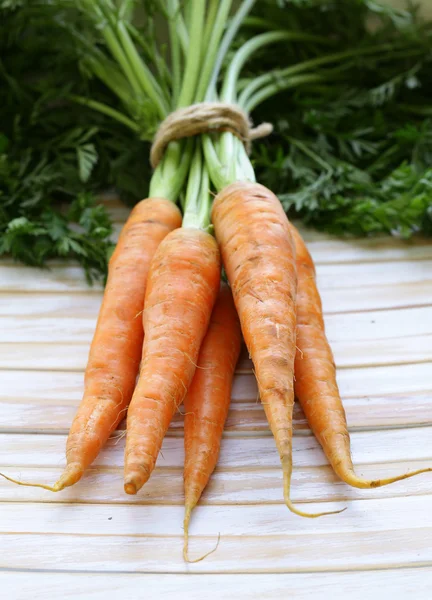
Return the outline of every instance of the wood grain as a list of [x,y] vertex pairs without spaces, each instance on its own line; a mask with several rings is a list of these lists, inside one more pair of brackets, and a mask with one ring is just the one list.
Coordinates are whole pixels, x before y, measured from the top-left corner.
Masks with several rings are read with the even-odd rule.
[[[349,509],[339,516],[325,519],[305,520],[291,518],[284,505],[269,504],[240,506],[226,505],[201,506],[194,512],[193,525],[194,531],[206,536],[239,536],[245,533],[244,522],[248,523],[249,531],[253,531],[257,537],[279,535],[283,526],[283,533],[298,536],[321,535],[336,532],[342,533],[379,531],[383,533],[409,528],[415,530],[425,527],[432,527],[432,517],[429,509],[432,499],[431,495],[361,500],[351,500]],[[183,506],[120,504],[114,508],[110,505],[65,503],[53,504],[4,502],[0,515],[0,530],[4,533],[35,533],[87,535],[182,536],[183,532]]]
[[400,598],[412,597],[418,600],[429,600],[432,581],[432,566],[378,570],[363,570],[355,572],[300,573],[278,574],[195,574],[193,578],[186,574],[90,573],[61,573],[50,570],[43,572],[33,572],[26,577],[20,572],[0,572],[0,586],[14,591],[14,600],[44,600],[48,597],[71,599],[82,597],[85,589],[85,598],[89,600],[122,600],[126,597],[134,598],[138,591],[150,589],[154,598],[166,600],[177,600],[185,598],[192,600],[231,598],[238,600],[260,600],[265,597],[274,600],[286,600],[288,591],[291,598],[298,600],[309,600],[313,598],[349,598],[353,600],[376,600],[382,598],[382,590],[391,597]]
[[[81,596],[93,600],[133,597],[147,589],[157,598],[287,598],[381,598],[383,589],[396,597],[429,598],[432,581],[432,474],[425,474],[387,487],[370,490],[351,489],[336,478],[297,405],[295,409],[293,500],[314,511],[348,507],[343,514],[309,521],[294,516],[284,507],[279,459],[263,413],[247,353],[243,352],[237,367],[232,403],[217,468],[191,524],[191,555],[197,555],[211,548],[220,532],[221,540],[218,551],[199,564],[186,566],[181,558],[183,499],[183,416],[175,415],[153,476],[137,497],[124,496],[122,484],[124,442],[122,424],[80,483],[58,494],[14,485],[0,478],[0,535],[4,550],[0,557],[0,584],[13,600]],[[353,459],[359,473],[371,477],[389,476],[432,465],[432,244],[419,239],[408,244],[394,239],[339,240],[307,229],[304,234],[315,260],[325,312],[326,327],[338,368],[338,379],[351,432]],[[62,470],[67,430],[82,394],[84,369],[101,299],[101,287],[88,287],[77,265],[52,263],[50,270],[38,271],[3,261],[0,265],[0,471],[25,480],[53,483]],[[128,211],[113,198],[106,201],[119,229]]]
[[[77,298],[77,307],[72,306],[70,296],[57,296],[49,294],[45,297],[31,296],[34,307],[30,315],[24,311],[29,302],[24,294],[0,295],[0,369],[16,368],[23,369],[72,370],[83,371],[85,366],[99,308],[99,298],[83,295]],[[426,307],[358,313],[327,314],[325,318],[327,334],[333,350],[338,368],[388,364],[404,364],[429,360],[432,350],[432,307]],[[238,368],[251,371],[252,363],[244,359]]]
[[[151,478],[138,496],[125,497],[123,489],[123,468],[98,468],[89,468],[85,477],[75,486],[57,494],[40,489],[14,485],[0,478],[0,502],[43,502],[51,504],[65,503],[106,504],[115,506],[119,504],[148,505],[160,504],[169,505],[183,505],[183,477],[180,469],[156,469]],[[353,500],[385,498],[432,494],[432,475],[425,474],[384,487],[367,490],[354,489],[339,481],[329,467],[305,467],[294,470],[291,495],[295,502],[305,503],[314,502],[320,503],[320,510],[327,510],[326,503],[338,502],[338,508],[343,508]],[[201,505],[218,505],[283,504],[281,468],[277,468],[221,469],[216,470],[200,502]],[[357,471],[366,477],[377,478],[392,476],[429,466],[431,461],[413,461],[367,465],[356,464]],[[21,468],[2,466],[4,473],[24,481],[53,484],[61,474],[61,468],[25,467]],[[287,511],[287,518],[291,518]]]
[[[337,375],[351,431],[367,427],[395,427],[403,425],[421,425],[432,423],[432,407],[430,400],[432,385],[430,374],[432,362],[401,365],[391,365],[358,369],[341,369]],[[81,398],[83,386],[83,374],[74,372],[5,370],[0,372],[2,386],[0,388],[0,432],[16,432],[21,431],[36,432],[49,431],[57,433],[66,433]],[[243,373],[236,376],[233,388],[231,408],[227,431],[245,430],[268,431],[262,408],[259,404],[256,382],[252,373]],[[296,404],[295,424],[296,430],[306,430],[307,426],[300,408]],[[174,418],[172,431],[182,426],[181,414]]]
[[[432,426],[403,429],[353,432],[351,436],[354,462],[364,464],[395,463],[401,461],[430,461],[432,467]],[[52,467],[60,467],[64,462],[64,451],[66,444],[66,436],[42,434],[33,436],[25,434],[0,434],[0,464],[18,468],[31,466]],[[240,471],[244,469],[279,469],[279,459],[272,436],[268,434],[236,437],[227,436],[223,439],[218,466],[220,470],[228,469]],[[302,435],[295,438],[293,451],[295,467],[314,467],[327,465],[327,461],[313,435]],[[157,465],[162,468],[177,469],[181,470],[183,465],[183,437],[167,437],[163,443],[162,452],[158,459]],[[94,465],[100,467],[123,467],[124,440],[114,436],[109,441],[96,460]],[[426,476],[432,482],[432,475]]]
[[[431,527],[417,529],[414,539],[410,529],[402,529],[385,536],[380,531],[366,532],[334,532],[330,534],[297,536],[293,535],[256,536],[249,534],[238,536],[225,536],[217,551],[202,562],[192,565],[187,565],[176,558],[176,551],[181,552],[182,536],[92,536],[85,536],[85,544],[79,536],[72,534],[0,534],[0,543],[9,550],[1,559],[1,565],[7,569],[19,568],[24,564],[30,569],[43,569],[48,563],[53,571],[96,571],[143,573],[182,573],[189,572],[222,573],[292,573],[315,571],[351,571],[361,568],[387,568],[432,565]],[[199,555],[214,546],[215,536],[201,536],[191,540],[190,552]],[[331,553],[322,551],[331,544]],[[59,545],[62,550],[59,555]]]

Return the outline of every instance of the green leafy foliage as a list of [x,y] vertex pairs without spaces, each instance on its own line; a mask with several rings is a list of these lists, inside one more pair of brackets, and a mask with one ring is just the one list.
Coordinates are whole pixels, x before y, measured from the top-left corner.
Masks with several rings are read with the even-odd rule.
[[[322,76],[322,82],[300,85],[265,102],[253,116],[255,122],[272,121],[276,132],[267,140],[255,143],[252,157],[259,179],[278,193],[287,211],[315,227],[341,235],[364,235],[388,233],[406,238],[417,232],[432,236],[432,28],[418,19],[415,9],[395,10],[375,0],[259,0],[244,33],[237,36],[238,45],[253,34],[268,29],[298,30],[327,37],[331,43],[325,47],[309,42],[293,42],[261,49],[242,73],[245,82],[271,70],[277,83],[280,69],[325,55],[384,43],[382,52],[348,57],[341,62],[307,71]],[[131,205],[146,195],[151,172],[148,162],[149,143],[160,119],[146,94],[136,94],[111,53],[103,36],[105,17],[95,10],[100,3],[89,0],[0,0],[0,255],[10,255],[26,264],[44,266],[52,258],[74,258],[83,266],[89,279],[104,277],[112,248],[110,216],[97,199],[98,192],[113,188]],[[171,76],[155,22],[164,8],[165,2],[124,0],[113,4],[115,21],[127,27],[139,53],[153,63],[153,74],[167,103]],[[130,23],[136,3],[144,9],[136,22]],[[102,110],[93,110],[86,101],[94,101]]]
[[80,69],[73,37],[68,36],[63,26],[57,28],[55,19],[62,19],[61,13],[43,15],[35,12],[32,3],[21,3],[17,10],[10,10],[11,3],[2,3],[0,13],[0,254],[6,254],[29,265],[44,266],[47,260],[60,257],[78,259],[90,281],[106,275],[108,259],[113,247],[111,220],[104,207],[97,200],[96,193],[114,187],[119,189],[125,201],[133,203],[147,193],[150,168],[148,164],[148,146],[123,126],[110,118],[71,101],[70,93],[80,94],[117,107],[117,98],[95,80],[88,81]]
[[[335,47],[331,52],[396,40],[400,47],[374,56],[363,56],[347,63],[340,81],[300,87],[293,91],[276,96],[263,105],[256,116],[256,120],[272,120],[275,125],[275,135],[255,148],[255,165],[259,178],[276,192],[289,213],[320,229],[339,235],[364,235],[388,233],[406,238],[417,232],[432,235],[432,194],[431,179],[432,153],[432,91],[430,84],[432,73],[432,42],[427,25],[418,23],[415,10],[397,11],[374,2],[360,0],[351,2],[318,2],[306,1],[294,3],[286,18],[308,30],[317,31],[317,27],[335,38]],[[287,61],[269,54],[260,56],[263,70],[280,59],[282,67]],[[316,56],[316,48],[303,46],[301,61]],[[374,28],[367,27],[369,17],[374,17]],[[260,10],[268,16],[268,11],[260,3]]]

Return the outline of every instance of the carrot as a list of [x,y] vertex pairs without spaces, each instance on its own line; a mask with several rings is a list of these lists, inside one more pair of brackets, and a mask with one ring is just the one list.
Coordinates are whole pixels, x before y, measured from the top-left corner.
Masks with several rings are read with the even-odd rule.
[[40,484],[28,484],[5,477],[16,483],[44,488],[53,491],[59,491],[77,482],[85,470],[93,461],[122,418],[132,396],[139,367],[143,337],[142,314],[147,277],[151,260],[162,239],[171,231],[181,225],[181,215],[179,209],[171,202],[162,198],[148,198],[135,206],[122,230],[116,249],[110,260],[108,279],[90,351],[86,370],[84,395],[69,432],[66,449],[67,464],[64,472],[53,487]]
[[350,440],[345,413],[336,381],[336,369],[331,349],[326,337],[320,296],[317,288],[314,263],[303,240],[295,227],[290,224],[291,233],[295,243],[298,280],[297,311],[297,352],[295,360],[295,392],[311,428],[322,447],[333,469],[340,479],[352,486],[360,488],[375,488],[408,478],[420,473],[432,471],[432,468],[419,469],[413,472],[386,479],[370,480],[359,477],[355,473],[351,457]]
[[184,429],[185,462],[184,471],[185,506],[184,529],[185,535],[183,558],[188,562],[198,562],[210,553],[194,561],[188,559],[188,531],[191,514],[209,480],[218,460],[222,435],[229,408],[232,382],[241,346],[241,334],[240,325],[230,289],[226,284],[222,284],[220,292],[211,316],[210,324],[200,350],[197,369],[184,401],[185,410]]
[[145,334],[140,375],[128,412],[125,460],[125,492],[134,495],[148,479],[153,470],[166,432],[173,416],[183,400],[194,375],[200,347],[208,326],[219,288],[220,274],[219,251],[214,237],[198,228],[181,228],[169,234],[158,248],[152,263],[148,279],[143,318]]
[[290,487],[292,471],[292,417],[294,401],[294,391],[293,387],[296,327],[296,294],[297,282],[294,249],[288,220],[279,201],[273,193],[263,186],[255,183],[236,182],[223,189],[215,199],[212,212],[212,220],[240,320],[243,336],[253,362],[261,399],[279,454],[283,469],[285,502],[291,511],[302,516],[317,516],[302,512],[294,506],[290,498]]

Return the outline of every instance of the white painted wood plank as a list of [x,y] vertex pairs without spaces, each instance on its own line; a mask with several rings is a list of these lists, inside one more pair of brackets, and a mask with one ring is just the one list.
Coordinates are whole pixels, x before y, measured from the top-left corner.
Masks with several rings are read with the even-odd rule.
[[[351,433],[352,453],[355,464],[378,464],[417,461],[429,462],[432,468],[432,427],[419,427],[419,428],[356,432]],[[23,467],[59,467],[65,462],[64,458],[66,435],[16,434],[0,434],[0,466],[14,466],[17,470]],[[270,434],[263,436],[247,436],[239,438],[226,437],[222,441],[221,452],[218,464],[219,470],[266,469],[279,469],[280,463],[273,439]],[[316,467],[329,464],[314,436],[297,436],[293,445],[293,460],[296,467]],[[182,436],[175,438],[165,438],[157,464],[161,468],[182,469],[184,457]],[[104,468],[113,467],[122,468],[124,463],[124,439],[111,438],[94,464]],[[432,474],[430,478],[432,484]]]
[[324,288],[320,288],[324,311],[330,313],[391,309],[403,307],[412,307],[430,304],[432,289],[431,281],[425,280],[425,281],[412,283],[403,281],[387,285],[383,285],[379,284],[371,286],[361,283],[353,284],[351,288],[336,289]]
[[340,264],[320,265],[317,269],[317,279],[320,290],[331,289],[357,288],[360,293],[367,293],[367,290],[360,290],[359,287],[373,287],[379,285],[390,285],[403,283],[421,283],[425,282],[432,287],[432,260],[425,260],[423,261],[403,261],[395,263],[378,262],[369,264],[364,263],[354,264]]
[[102,289],[100,284],[89,286],[86,281],[85,276],[81,267],[72,264],[69,266],[55,266],[52,268],[41,269],[19,265],[19,266],[0,263],[0,292],[44,292],[71,293],[75,292],[100,293]]
[[89,343],[64,343],[56,342],[52,343],[36,342],[12,343],[9,342],[5,343],[0,343],[0,369],[56,371],[73,371],[84,372],[87,363],[89,350]]
[[[402,338],[413,336],[417,337],[432,333],[432,305],[427,307],[403,309],[388,311],[375,311],[364,313],[342,314],[332,314],[325,316],[326,333],[330,343],[346,341],[382,340]],[[432,357],[432,345],[430,351]]]
[[[38,310],[33,311],[31,303],[27,302],[27,314],[24,314],[23,307],[19,306],[16,313],[12,312],[11,307],[16,305],[16,298],[22,299],[22,295],[14,295],[7,304],[3,299],[5,312],[10,313],[0,317],[0,344],[37,343],[55,344],[77,343],[90,345],[96,324],[98,306],[94,306],[93,314],[82,314],[85,308],[81,303],[75,310],[71,304],[70,297],[66,296],[67,301],[62,309],[58,306],[52,313],[41,303]],[[413,337],[421,343],[421,337],[432,335],[432,306],[425,307],[351,314],[330,314],[325,317],[327,334],[331,344],[339,343],[337,347],[342,357],[349,348],[353,353],[358,344],[366,341],[383,342],[396,339],[396,343],[402,344],[404,339]],[[432,360],[432,342],[427,346]],[[413,343],[410,338],[406,343]]]
[[[321,296],[323,300],[324,309],[327,314],[357,311],[370,311],[380,309],[388,309],[429,305],[431,296],[431,282],[427,280],[414,283],[404,282],[402,275],[401,282],[390,285],[382,285],[364,286],[370,288],[362,290],[360,283],[352,288],[321,288]],[[57,276],[58,268],[47,272],[29,268],[26,273],[16,274],[11,278],[8,274],[7,267],[0,267],[0,294],[15,295],[20,292],[31,296],[44,294],[49,295],[67,293],[71,295],[92,295],[100,300],[102,288],[96,284],[90,288],[79,274],[78,269],[70,266],[68,276],[75,269],[74,276],[76,280],[69,286],[64,272]],[[37,270],[38,276],[33,275]],[[14,270],[21,271],[21,267]]]
[[[257,538],[250,535],[224,537],[217,551],[200,563],[186,565],[182,558],[182,537],[96,536],[37,534],[18,535],[8,534],[0,536],[1,547],[8,548],[1,560],[3,567],[7,569],[27,567],[33,569],[49,568],[53,570],[93,570],[123,572],[179,573],[184,572],[227,573],[245,572],[256,573],[293,573],[314,570],[325,571],[417,566],[432,565],[432,528],[418,529],[414,540],[410,530],[391,531],[391,536],[384,536],[382,532],[334,533],[317,536],[313,535],[298,536],[282,535]],[[214,536],[191,539],[191,553],[198,554],[214,545]],[[330,552],[323,552],[323,548],[331,548]]]
[[[347,368],[401,364],[432,361],[432,334],[410,336],[371,340],[357,340],[354,333],[351,340],[332,341],[331,345],[337,368]],[[0,369],[67,371],[78,371],[83,372],[87,363],[90,341],[86,342],[22,342],[16,343],[8,342],[0,343]],[[244,359],[238,366],[237,370],[250,372],[252,368],[251,360]],[[43,337],[47,333],[43,324]],[[29,334],[24,332],[25,337]],[[76,336],[80,334],[75,331]]]
[[[382,532],[386,535],[391,531],[411,528],[414,536],[419,528],[432,527],[432,514],[430,510],[432,495],[393,498],[360,500],[349,502],[349,508],[341,514],[315,519],[288,518],[285,505],[216,506],[199,506],[194,510],[191,531],[195,536],[240,536],[248,532],[257,537],[280,534],[283,523],[283,534],[302,536],[314,534],[319,535],[335,532],[344,533],[363,531]],[[183,536],[183,506],[146,506],[133,504],[113,506],[109,505],[14,503],[5,502],[0,513],[0,532],[5,533],[38,533],[92,535]],[[322,504],[309,504],[308,511],[322,510]],[[339,503],[329,504],[325,507],[338,509]]]
[[85,319],[74,316],[70,318],[63,319],[56,317],[25,317],[21,316],[16,316],[0,317],[0,343],[7,344],[11,343],[42,342],[55,344],[61,341],[68,343],[83,343],[89,346],[93,336],[96,324],[96,319]]
[[[339,371],[338,378],[350,429],[377,427],[395,427],[403,425],[424,425],[432,422],[430,363],[358,369],[346,369]],[[83,373],[23,371],[0,371],[0,431],[37,431],[66,432],[69,428],[83,392]],[[253,374],[237,374],[233,385],[232,406],[227,427],[227,431],[268,431],[267,425],[258,398],[256,383]],[[304,430],[306,426],[303,414],[296,404],[294,425],[296,429]],[[173,423],[174,430],[182,426],[182,416],[177,414]]]
[[98,314],[102,298],[102,293],[94,294],[82,293],[80,294],[38,293],[5,292],[0,294],[0,317],[21,316],[25,319],[37,319],[43,317],[54,317],[62,319],[79,318],[96,319]]
[[390,365],[400,365],[417,362],[417,363],[430,361],[432,356],[432,334],[428,334],[408,337],[400,337],[390,338],[383,340],[362,340],[356,341],[356,335],[354,331],[352,341],[331,342],[331,346],[336,364],[338,368],[366,367]]
[[[352,264],[322,265],[317,269],[319,286],[322,293],[324,305],[328,312],[338,312],[350,310],[367,310],[385,307],[410,306],[430,303],[432,287],[432,261],[403,261],[396,263],[379,262],[370,264]],[[40,270],[28,267],[16,267],[0,264],[0,292],[78,292],[97,293],[101,288],[96,285],[90,288],[87,284],[80,268],[75,266],[56,267],[51,270]]]
[[48,597],[68,600],[83,597],[83,589],[87,600],[123,600],[128,597],[134,598],[145,590],[151,590],[152,597],[165,600],[216,600],[223,598],[241,600],[286,600],[287,596],[300,600],[320,599],[381,600],[384,594],[394,598],[413,598],[417,600],[430,600],[430,591],[432,584],[432,567],[421,567],[366,571],[330,573],[254,574],[217,575],[205,574],[200,575],[162,574],[77,573],[35,572],[0,572],[0,585],[6,596],[15,600],[44,600]]
[[[75,308],[72,295],[48,295],[44,303],[44,296],[31,295],[31,299],[22,294],[10,295],[10,302],[6,300],[9,295],[0,295],[0,361],[0,369],[23,369],[84,370],[87,361],[88,351],[96,323],[99,301],[94,295],[78,295]],[[361,313],[328,314],[325,318],[327,332],[338,368],[347,367],[396,364],[428,361],[432,359],[432,306],[388,311],[376,311]],[[253,363],[242,359],[240,369],[251,369]]]
[[[418,394],[396,395],[388,395],[381,397],[362,397],[345,399],[344,403],[350,431],[374,428],[412,427],[432,424],[432,404],[430,400],[430,391]],[[12,399],[0,402],[0,419],[7,417],[7,421],[3,420],[0,426],[0,431],[21,432],[41,432],[64,433],[68,431],[78,404],[54,399],[46,401],[17,401]],[[261,404],[257,402],[247,402],[233,401],[229,413],[225,429],[226,435],[241,435],[250,432],[269,433],[268,426]],[[297,402],[294,408],[294,432],[305,433],[308,429],[304,415]],[[183,414],[176,414],[172,421],[168,436],[181,431],[183,424]],[[124,429],[124,421],[119,428]]]
[[[72,335],[76,323],[81,324],[87,328],[87,337],[81,341],[89,342],[94,329],[100,306],[101,297],[82,294],[74,296],[53,294],[40,295],[34,294],[0,294],[1,341],[18,342],[66,342],[75,341],[70,337],[65,337],[65,331]],[[340,314],[325,314],[326,331],[331,341],[351,340],[354,335],[358,339],[382,339],[421,335],[432,332],[432,305],[426,307],[402,309],[387,311],[371,311],[366,313]],[[45,335],[39,339],[33,329],[37,325]],[[57,323],[63,328],[58,332],[52,330]]]
[[[40,489],[20,486],[0,478],[0,502],[24,502],[106,504],[184,505],[182,469],[156,469],[148,482],[136,496],[126,496],[123,489],[123,468],[96,468],[90,467],[81,481],[59,493],[54,493]],[[432,475],[427,473],[384,487],[365,490],[351,488],[336,478],[329,466],[294,468],[291,495],[294,502],[304,503],[315,502],[321,503],[338,502],[340,508],[347,506],[351,500],[405,497],[412,495],[432,495]],[[224,505],[283,504],[283,485],[281,468],[244,468],[216,469],[200,501],[202,505],[211,504]],[[359,474],[372,478],[390,477],[416,469],[430,466],[430,461],[412,461],[369,465],[356,465]],[[4,467],[3,472],[8,475],[26,481],[53,484],[61,474],[61,468],[25,467],[20,468]]]
[[[432,493],[432,480],[428,474],[378,490],[353,490],[336,480],[313,436],[295,437],[293,499],[300,502],[317,502],[320,509],[347,503],[349,508],[343,515],[311,522],[293,518],[282,504],[282,481],[278,458],[260,405],[255,403],[257,387],[251,375],[239,375],[219,466],[192,523],[192,551],[198,553],[212,546],[218,529],[225,525],[216,563],[206,560],[201,567],[219,574],[240,566],[246,571],[386,568],[390,565],[427,564],[429,559],[427,507]],[[432,423],[431,390],[431,308],[430,245],[403,245],[374,240],[333,242],[320,234],[307,233],[310,249],[317,260],[329,336],[340,371],[339,380],[351,428],[371,428]],[[168,437],[156,472],[137,498],[126,497],[122,490],[123,441],[112,440],[88,474],[76,487],[57,495],[0,481],[0,499],[8,509],[0,513],[0,530],[7,532],[7,543],[19,532],[12,544],[9,566],[23,562],[19,551],[23,546],[30,557],[47,542],[50,550],[33,559],[57,569],[66,562],[70,569],[108,567],[111,559],[118,568],[152,570],[152,559],[164,570],[184,572],[181,558],[182,472],[182,437]],[[34,283],[34,293],[0,294],[0,368],[7,369],[0,373],[0,422],[12,424],[12,431],[24,428],[59,431],[68,427],[82,392],[82,374],[101,295],[74,281],[73,265],[60,268],[59,293],[47,292],[55,282]],[[353,433],[354,459],[361,474],[383,477],[432,463],[430,429],[423,428]],[[0,435],[0,467],[9,465],[8,473],[43,481],[55,481],[63,461],[65,436],[26,436]],[[307,432],[302,414],[296,409],[296,425],[303,434]],[[175,417],[172,432],[181,433],[182,416]],[[83,538],[88,543],[84,557],[76,551]],[[379,309],[411,306],[420,308],[388,312]],[[17,369],[16,376],[29,382],[27,387],[12,377],[10,369]],[[354,365],[388,365],[377,368],[349,369]],[[343,573],[337,573],[334,586],[340,591]],[[29,369],[55,369],[59,372],[29,373]],[[322,547],[332,546],[331,558],[322,555]],[[114,552],[106,561],[103,554],[106,547]],[[289,553],[292,546],[300,548],[294,559]],[[117,542],[124,542],[117,561]],[[357,314],[342,314],[351,310],[370,311]],[[251,364],[243,360],[239,368],[247,369]]]
[[352,239],[340,239],[329,237],[323,240],[315,239],[313,229],[304,236],[307,241],[308,248],[316,264],[369,262],[419,260],[432,260],[432,242],[425,240],[415,240],[408,242],[389,237]]
[[[361,369],[341,369],[338,374],[338,381],[341,393],[343,398],[366,396],[372,397],[387,394],[405,394],[421,392],[430,389],[432,363],[410,365],[373,367]],[[64,400],[72,403],[80,400],[83,389],[83,373],[38,371],[30,372],[11,371],[5,370],[0,373],[1,382],[0,397],[0,402],[13,398],[19,401],[34,399],[43,402],[51,399]],[[253,374],[238,374],[234,382],[232,396],[234,400],[252,402],[257,399],[257,385]]]

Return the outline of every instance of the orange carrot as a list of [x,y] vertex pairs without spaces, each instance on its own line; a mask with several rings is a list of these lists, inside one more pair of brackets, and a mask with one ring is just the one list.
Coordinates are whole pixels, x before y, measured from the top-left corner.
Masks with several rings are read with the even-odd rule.
[[159,247],[152,262],[148,279],[143,318],[145,335],[139,379],[128,411],[125,459],[125,492],[134,495],[148,479],[153,470],[166,432],[173,416],[184,399],[195,372],[200,347],[208,327],[213,307],[219,290],[220,272],[219,252],[215,239],[209,234],[201,230],[192,228],[181,228],[169,234]]
[[311,428],[322,447],[335,473],[347,484],[360,488],[374,488],[402,480],[420,473],[432,471],[432,468],[419,469],[413,472],[386,479],[369,480],[356,476],[351,458],[350,439],[345,414],[336,380],[336,370],[332,352],[326,337],[320,296],[316,284],[314,263],[303,240],[295,227],[290,224],[290,229],[295,243],[298,278],[297,307],[297,352],[295,360],[295,393],[303,409]]
[[296,509],[290,498],[290,487],[292,471],[292,417],[294,401],[294,391],[293,387],[296,325],[296,292],[297,282],[294,249],[288,221],[280,203],[274,194],[263,186],[255,183],[236,182],[223,189],[215,199],[212,212],[212,220],[240,320],[243,336],[253,361],[261,400],[280,456],[284,478],[284,499],[290,510],[303,516],[313,516]]
[[27,484],[8,478],[16,483],[40,487],[53,491],[59,491],[77,482],[85,470],[93,461],[122,418],[132,396],[140,363],[143,334],[141,313],[143,309],[146,284],[150,263],[159,244],[167,234],[181,225],[181,215],[179,209],[170,201],[160,198],[148,198],[135,206],[122,230],[118,243],[109,263],[109,274],[85,373],[85,386],[84,395],[71,427],[66,446],[67,465],[63,474],[53,487],[37,484]]
[[188,531],[191,514],[209,480],[218,460],[222,435],[229,408],[232,383],[241,345],[241,334],[240,325],[230,289],[226,284],[222,284],[220,292],[211,316],[210,324],[200,350],[197,368],[184,402],[185,409],[184,430],[185,461],[184,472],[185,507],[184,530],[185,534],[184,549],[184,557],[187,562],[197,562],[205,558],[208,554],[194,561],[188,559]]

